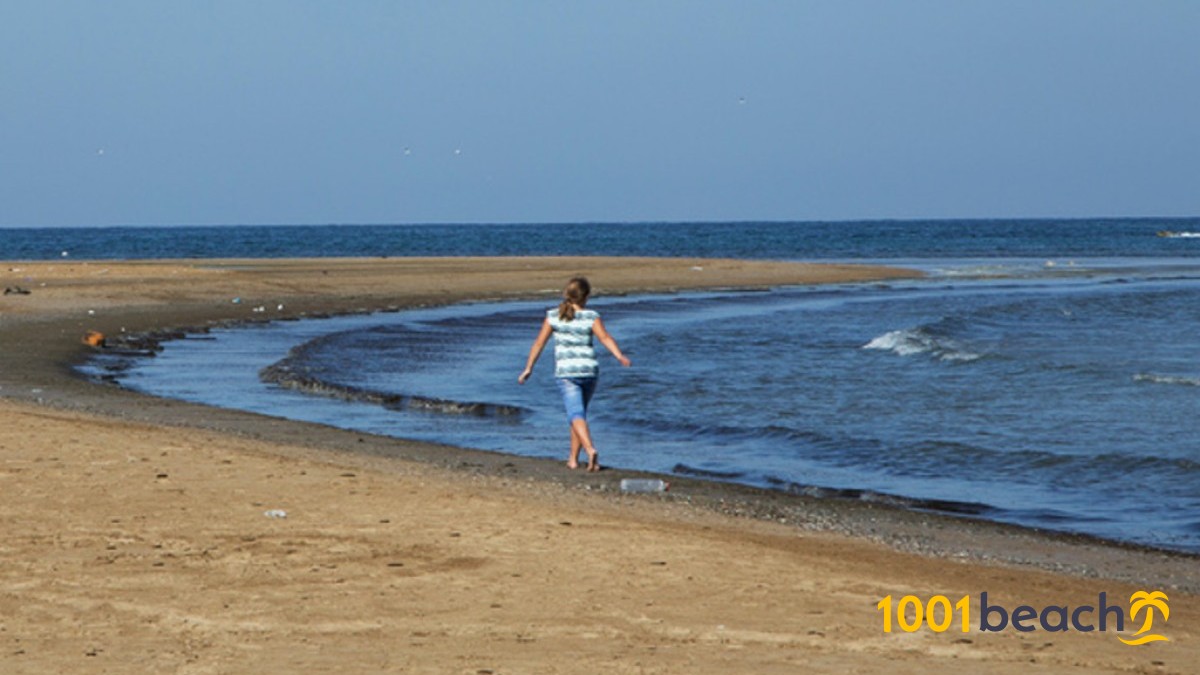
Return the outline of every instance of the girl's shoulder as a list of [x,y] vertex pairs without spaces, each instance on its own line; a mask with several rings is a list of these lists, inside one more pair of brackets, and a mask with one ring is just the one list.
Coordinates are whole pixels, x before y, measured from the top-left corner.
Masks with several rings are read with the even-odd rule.
[[[573,320],[578,321],[582,320],[587,321],[593,321],[599,317],[599,313],[594,310],[584,308],[577,311]],[[560,322],[559,315],[559,309],[557,307],[546,310],[546,318],[552,322]]]

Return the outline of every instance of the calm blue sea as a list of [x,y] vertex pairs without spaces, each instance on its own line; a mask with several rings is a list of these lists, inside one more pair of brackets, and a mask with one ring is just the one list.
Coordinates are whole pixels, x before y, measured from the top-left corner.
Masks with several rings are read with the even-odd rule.
[[0,260],[47,260],[67,256],[82,259],[490,255],[578,255],[681,256],[799,259],[1030,257],[1196,257],[1200,250],[1184,237],[1162,238],[1153,236],[1158,230],[1192,234],[1200,230],[1200,218],[1143,219],[900,221],[768,223],[644,223],[605,224],[383,225],[168,227],[0,228]]
[[[1200,552],[1200,235],[1200,219],[742,224],[241,228],[170,230],[5,231],[4,257],[104,257],[185,256],[508,254],[579,253],[889,261],[922,269],[929,277],[915,281],[781,288],[763,292],[597,297],[592,303],[635,364],[630,370],[605,360],[592,413],[594,430],[605,464],[754,484],[799,493],[880,501]],[[515,383],[546,304],[507,302],[241,327],[168,343],[162,355],[129,365],[97,361],[86,370],[143,391],[381,433],[534,456],[566,458],[566,430],[547,352],[529,384]],[[281,388],[279,375],[308,389]],[[310,392],[337,392],[349,401]]]

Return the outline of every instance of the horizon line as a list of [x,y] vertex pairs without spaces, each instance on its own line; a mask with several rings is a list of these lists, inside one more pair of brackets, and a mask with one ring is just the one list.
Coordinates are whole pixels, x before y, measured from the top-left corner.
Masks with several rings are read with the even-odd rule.
[[199,228],[225,228],[248,227],[282,228],[287,227],[425,227],[492,226],[502,227],[530,225],[555,226],[580,225],[779,225],[806,224],[945,222],[976,223],[991,222],[1102,221],[1157,220],[1167,221],[1200,219],[1200,215],[1108,215],[1096,216],[942,217],[925,218],[919,217],[807,219],[675,220],[588,220],[500,221],[445,221],[399,222],[253,223],[197,223],[113,224],[34,225],[16,224],[0,224],[0,229],[78,229]]

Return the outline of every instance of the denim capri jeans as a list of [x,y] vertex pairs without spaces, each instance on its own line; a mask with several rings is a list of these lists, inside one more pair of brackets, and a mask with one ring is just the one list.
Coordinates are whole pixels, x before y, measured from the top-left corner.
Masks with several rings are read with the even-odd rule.
[[579,419],[586,420],[586,414],[588,406],[596,388],[598,377],[579,377],[575,378],[561,378],[556,381],[560,390],[569,422]]

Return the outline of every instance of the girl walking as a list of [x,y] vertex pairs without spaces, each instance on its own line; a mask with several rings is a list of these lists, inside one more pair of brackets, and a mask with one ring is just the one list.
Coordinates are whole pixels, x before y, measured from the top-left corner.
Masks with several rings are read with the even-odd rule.
[[599,369],[592,339],[594,335],[623,366],[629,367],[631,363],[605,328],[597,312],[585,308],[591,289],[587,278],[577,277],[569,281],[563,293],[564,299],[557,308],[549,310],[540,331],[531,348],[525,368],[517,380],[523,385],[530,376],[533,368],[551,335],[555,338],[556,379],[562,395],[570,429],[570,450],[567,466],[572,469],[577,468],[580,448],[588,455],[587,471],[599,471],[598,452],[593,443],[586,417],[587,408],[595,391]]

